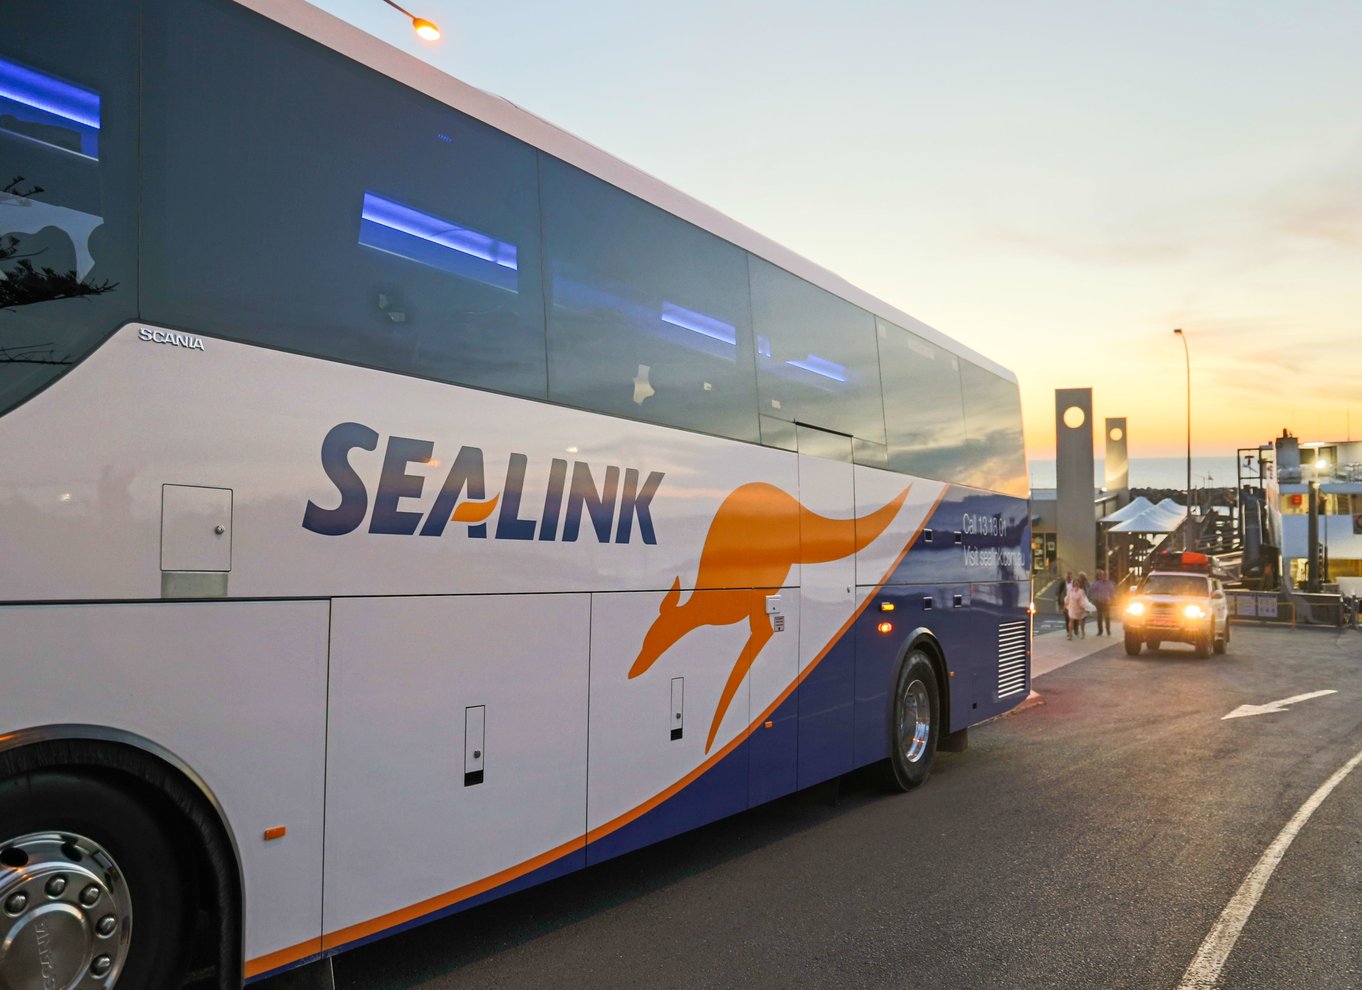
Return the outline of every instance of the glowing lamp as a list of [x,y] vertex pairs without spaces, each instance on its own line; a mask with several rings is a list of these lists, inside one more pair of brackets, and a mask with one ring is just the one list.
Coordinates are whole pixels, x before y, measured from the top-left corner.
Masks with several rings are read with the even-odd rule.
[[1136,601],[1129,604],[1126,610],[1128,614],[1138,616],[1143,615],[1145,611],[1144,603]]
[[399,12],[411,20],[412,26],[417,35],[425,41],[432,42],[439,39],[441,35],[439,28],[431,21],[416,16],[393,0],[382,0],[386,4]]
[[885,621],[878,624],[876,629],[882,634],[887,634],[893,631],[893,623]]

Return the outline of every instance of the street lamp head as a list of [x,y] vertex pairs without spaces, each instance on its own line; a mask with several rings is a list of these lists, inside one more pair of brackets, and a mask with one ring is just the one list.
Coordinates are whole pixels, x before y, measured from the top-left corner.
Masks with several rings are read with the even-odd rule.
[[417,17],[393,0],[382,0],[389,6],[411,19],[412,26],[416,34],[424,40],[432,42],[438,40],[441,35],[439,28],[432,22],[426,19]]
[[1179,335],[1183,335],[1183,330],[1180,328],[1175,328],[1173,331],[1174,334]]

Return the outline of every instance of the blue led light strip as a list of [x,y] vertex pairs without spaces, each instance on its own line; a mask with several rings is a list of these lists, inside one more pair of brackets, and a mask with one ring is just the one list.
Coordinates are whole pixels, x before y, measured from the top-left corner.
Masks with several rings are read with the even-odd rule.
[[477,259],[483,260],[513,271],[517,270],[517,248],[515,244],[503,241],[451,221],[416,210],[365,191],[361,216],[363,220],[406,234]]
[[712,317],[663,301],[660,315],[662,321],[730,345],[736,345],[736,330],[734,326]]
[[10,61],[0,58],[0,96],[93,129],[100,128],[100,97],[98,93],[63,81]]
[[804,360],[787,360],[785,363],[828,379],[840,382],[847,382],[846,367],[813,354],[809,354]]

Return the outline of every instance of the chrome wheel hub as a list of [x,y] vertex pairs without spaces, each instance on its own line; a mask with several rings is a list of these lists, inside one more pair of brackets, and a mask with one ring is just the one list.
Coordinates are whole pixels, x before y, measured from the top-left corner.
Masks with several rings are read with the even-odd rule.
[[0,990],[105,990],[114,987],[127,956],[132,921],[131,906],[126,884],[111,856],[94,841],[71,833],[44,832],[25,835],[0,843]]
[[897,701],[897,731],[899,750],[907,763],[914,763],[921,759],[926,750],[930,736],[931,726],[930,701],[926,687],[922,681],[914,679],[905,686]]

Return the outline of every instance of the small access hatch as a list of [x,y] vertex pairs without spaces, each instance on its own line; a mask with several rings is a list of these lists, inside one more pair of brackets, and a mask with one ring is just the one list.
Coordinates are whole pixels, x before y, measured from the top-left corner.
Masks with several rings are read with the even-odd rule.
[[232,516],[232,493],[230,489],[164,484],[163,489],[161,567],[163,571],[226,572],[231,570]]

